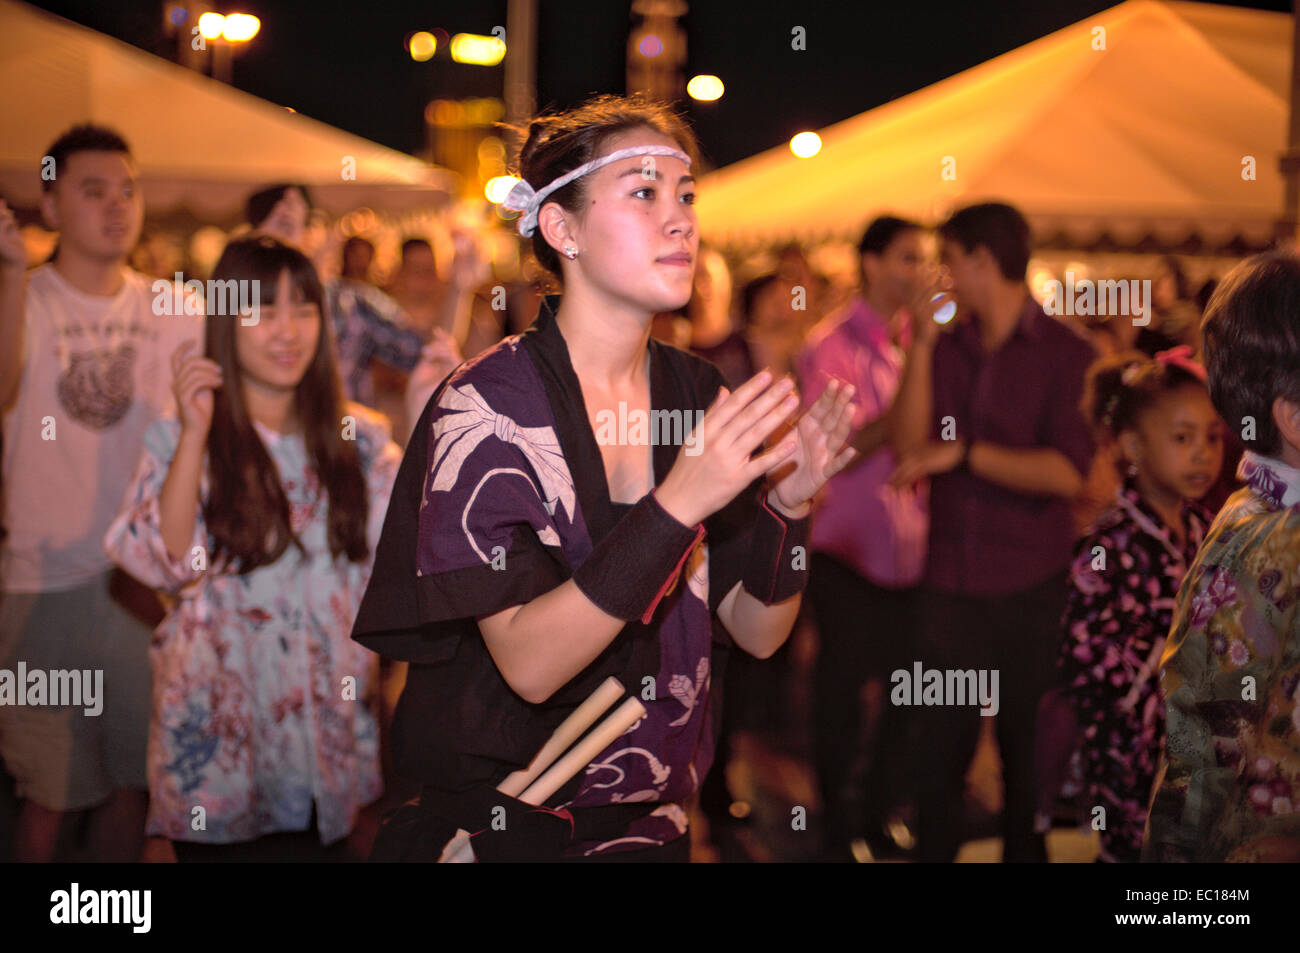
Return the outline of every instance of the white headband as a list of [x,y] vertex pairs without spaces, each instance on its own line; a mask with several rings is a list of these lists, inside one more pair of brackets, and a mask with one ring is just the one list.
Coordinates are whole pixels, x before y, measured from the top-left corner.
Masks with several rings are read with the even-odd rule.
[[523,178],[514,186],[502,203],[503,208],[513,211],[520,211],[524,213],[519,221],[518,230],[523,237],[531,236],[536,229],[538,212],[549,195],[578,178],[605,165],[626,158],[643,155],[672,157],[680,160],[688,166],[692,163],[690,157],[680,150],[665,146],[640,146],[617,150],[605,156],[592,160],[557,178],[541,189],[535,191]]

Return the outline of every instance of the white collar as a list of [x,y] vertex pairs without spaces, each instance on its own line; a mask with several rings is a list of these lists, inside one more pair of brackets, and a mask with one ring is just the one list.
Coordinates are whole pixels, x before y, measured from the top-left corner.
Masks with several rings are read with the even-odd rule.
[[1300,503],[1300,470],[1277,459],[1246,450],[1238,469],[1238,476],[1257,494],[1277,506],[1287,508]]

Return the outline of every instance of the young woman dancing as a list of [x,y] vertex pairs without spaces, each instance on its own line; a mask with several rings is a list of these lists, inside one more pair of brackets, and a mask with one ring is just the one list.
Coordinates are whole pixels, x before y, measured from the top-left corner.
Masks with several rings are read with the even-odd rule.
[[[694,139],[681,120],[660,105],[604,96],[570,112],[533,120],[520,156],[521,180],[507,200],[538,259],[562,283],[563,295],[546,297],[535,324],[464,364],[444,381],[424,409],[403,462],[353,637],[381,653],[412,662],[393,728],[397,771],[423,781],[422,796],[387,820],[373,857],[435,860],[458,827],[468,832],[478,860],[559,859],[688,860],[685,802],[709,770],[718,715],[715,639],[766,659],[789,637],[805,583],[809,499],[847,461],[852,388],[836,384],[769,447],[763,446],[800,408],[793,381],[760,373],[730,394],[713,364],[651,339],[652,316],[681,307],[690,297],[699,238],[694,210]],[[527,765],[561,721],[611,674],[642,702],[647,713],[538,809],[495,791],[504,776]]]

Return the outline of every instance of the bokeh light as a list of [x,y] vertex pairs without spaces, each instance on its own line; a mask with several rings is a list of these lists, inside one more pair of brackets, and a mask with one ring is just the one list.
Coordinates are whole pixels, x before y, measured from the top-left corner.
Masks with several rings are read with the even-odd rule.
[[795,135],[790,141],[790,148],[794,155],[801,158],[811,157],[819,153],[822,144],[820,138],[816,133],[806,131]]
[[196,230],[190,237],[188,245],[188,256],[192,264],[192,271],[198,276],[207,276],[211,274],[227,243],[228,237],[224,231],[214,226],[203,226]]
[[376,229],[379,223],[378,217],[374,211],[368,207],[361,207],[346,214],[338,221],[339,232],[346,237],[369,233]]
[[1053,289],[1051,284],[1055,279],[1055,275],[1050,267],[1043,261],[1039,259],[1031,259],[1028,270],[1028,283],[1034,298],[1041,303],[1051,298]]
[[494,204],[499,204],[504,201],[508,194],[520,180],[514,176],[505,175],[493,178],[487,182],[484,190],[486,198]]
[[715,101],[723,95],[724,86],[719,77],[707,74],[702,74],[694,77],[687,83],[687,93],[694,99],[701,101]]
[[198,23],[200,34],[206,39],[216,39],[221,36],[225,22],[225,17],[219,14],[208,12],[201,16]]
[[506,158],[506,151],[504,142],[498,136],[486,136],[479,144],[476,151],[479,162],[497,161],[504,162]]
[[497,65],[505,57],[506,45],[499,37],[461,33],[453,36],[450,43],[450,52],[453,60],[460,63],[487,66]]
[[642,56],[653,58],[661,53],[663,49],[662,41],[656,36],[652,34],[646,36],[641,39],[638,45],[638,50]]
[[476,150],[479,180],[485,183],[498,176],[504,176],[507,170],[506,165],[507,154],[504,142],[497,136],[487,135],[479,144]]
[[[936,310],[933,317],[935,322],[944,325],[948,323],[955,317],[957,308],[955,301],[949,300]],[[932,297],[932,302],[937,302],[944,294],[937,294]]]
[[248,14],[236,13],[225,16],[221,35],[229,42],[247,42],[257,35],[260,29],[260,20],[256,17]]
[[412,35],[408,47],[409,53],[412,59],[417,62],[425,62],[432,58],[436,51],[436,41],[433,35],[426,31],[419,31]]

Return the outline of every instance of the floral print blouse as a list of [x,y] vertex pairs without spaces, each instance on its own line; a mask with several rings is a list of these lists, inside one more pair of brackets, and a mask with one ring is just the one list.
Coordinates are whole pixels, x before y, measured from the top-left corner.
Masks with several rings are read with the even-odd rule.
[[1140,855],[1146,807],[1163,742],[1164,712],[1158,688],[1158,664],[1171,621],[1177,591],[1211,522],[1210,514],[1196,502],[1185,501],[1181,513],[1187,537],[1180,546],[1157,512],[1142,499],[1133,479],[1129,477],[1079,546],[1071,569],[1060,663],[1068,697],[1083,732],[1081,755],[1091,803],[1105,806],[1107,816],[1101,839],[1101,857],[1108,861],[1137,861]]
[[1162,667],[1162,690],[1167,703],[1167,744],[1151,803],[1143,859],[1154,861],[1300,861],[1300,692],[1300,470],[1247,450],[1237,472],[1248,486],[1228,498],[1182,587]]
[[[314,804],[322,842],[329,844],[349,834],[357,810],[382,794],[377,723],[369,706],[376,688],[377,657],[350,639],[350,629],[366,584],[400,457],[384,418],[358,405],[348,405],[369,493],[367,537],[372,555],[361,563],[330,559],[327,538],[327,505],[301,439],[254,424],[280,474],[290,506],[292,527],[309,554],[303,558],[293,545],[275,562],[243,576],[204,566],[213,546],[199,508],[191,549],[174,557],[164,546],[160,530],[160,495],[181,431],[176,418],[161,419],[146,432],[144,453],[104,545],[114,561],[138,579],[178,599],[152,638],[153,701],[148,750],[150,801],[147,832],[176,840],[218,844],[250,840],[271,832],[307,830]],[[206,460],[199,496],[208,493]]]

